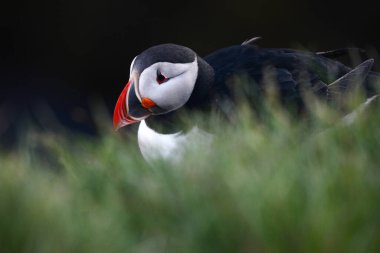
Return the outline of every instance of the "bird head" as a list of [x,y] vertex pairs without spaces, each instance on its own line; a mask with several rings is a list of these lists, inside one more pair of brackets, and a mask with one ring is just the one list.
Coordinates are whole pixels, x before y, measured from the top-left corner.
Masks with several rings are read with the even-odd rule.
[[152,115],[164,114],[182,107],[189,99],[194,89],[198,74],[198,63],[196,53],[187,47],[171,44],[164,44],[152,47],[144,51],[139,55],[135,57],[130,66],[130,78],[120,95],[118,99],[115,107],[113,120],[115,129],[140,121]]

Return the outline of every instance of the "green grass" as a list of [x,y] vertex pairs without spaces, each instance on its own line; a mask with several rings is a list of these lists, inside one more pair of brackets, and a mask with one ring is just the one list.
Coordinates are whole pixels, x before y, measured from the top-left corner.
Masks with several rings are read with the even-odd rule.
[[316,117],[309,122],[297,122],[282,113],[272,112],[264,123],[256,123],[255,119],[243,117],[235,126],[229,126],[218,122],[219,127],[212,127],[216,137],[211,148],[190,150],[179,166],[157,161],[154,166],[147,165],[140,155],[133,138],[116,133],[106,127],[99,138],[26,130],[16,151],[4,151],[0,153],[0,252],[92,252],[315,252],[380,252],[380,109],[377,105],[351,125],[341,125],[334,113],[316,110]]

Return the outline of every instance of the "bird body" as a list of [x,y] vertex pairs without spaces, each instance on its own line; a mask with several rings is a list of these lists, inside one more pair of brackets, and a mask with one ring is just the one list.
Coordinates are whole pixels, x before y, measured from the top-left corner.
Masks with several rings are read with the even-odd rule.
[[212,139],[212,135],[204,131],[196,126],[192,127],[190,131],[180,131],[173,133],[160,133],[152,129],[147,125],[143,119],[139,125],[138,134],[138,142],[140,150],[143,156],[146,161],[153,161],[157,159],[162,159],[169,160],[175,162],[179,162],[184,155],[185,147],[188,147],[193,144],[199,146],[207,146],[211,143]]
[[[370,71],[374,60],[368,60],[352,69],[339,62],[329,58],[341,52],[339,50],[322,53],[316,53],[287,49],[272,49],[258,48],[252,40],[242,44],[221,49],[203,58],[199,57],[195,52],[188,48],[173,44],[165,44],[152,47],[144,51],[132,61],[130,74],[131,78],[119,98],[115,108],[114,117],[115,129],[141,120],[138,136],[140,148],[146,159],[157,157],[180,156],[179,146],[183,146],[187,139],[202,135],[196,125],[187,131],[178,128],[175,122],[183,110],[193,110],[205,112],[218,111],[227,119],[231,119],[240,100],[243,96],[254,110],[259,111],[268,89],[274,87],[282,104],[288,109],[297,113],[305,111],[304,92],[309,92],[326,101],[331,101],[335,99],[337,94],[343,93],[350,88],[353,82],[364,87],[370,93],[374,90],[371,86],[374,80],[380,80],[379,74]],[[157,126],[161,129],[161,134],[157,130]]]

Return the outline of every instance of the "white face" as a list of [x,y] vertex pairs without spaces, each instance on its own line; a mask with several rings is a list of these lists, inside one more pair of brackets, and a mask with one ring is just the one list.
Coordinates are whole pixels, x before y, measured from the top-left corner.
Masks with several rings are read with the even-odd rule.
[[[198,73],[198,69],[197,58],[195,57],[194,61],[190,63],[180,63],[158,62],[143,70],[139,78],[138,83],[135,87],[140,100],[143,98],[148,98],[154,102],[164,113],[178,109],[186,103],[192,94],[196,81]],[[133,66],[131,66],[132,71],[131,76],[133,73]]]

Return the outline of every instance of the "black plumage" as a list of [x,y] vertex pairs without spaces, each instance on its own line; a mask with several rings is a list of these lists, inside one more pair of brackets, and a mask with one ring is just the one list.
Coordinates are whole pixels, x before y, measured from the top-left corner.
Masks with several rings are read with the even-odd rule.
[[[273,88],[277,91],[279,99],[284,107],[298,114],[305,112],[304,92],[309,92],[326,101],[333,102],[335,93],[344,92],[351,81],[361,82],[369,96],[377,90],[372,86],[380,80],[378,73],[370,72],[373,60],[369,60],[364,63],[356,70],[346,76],[352,69],[331,58],[347,53],[349,49],[342,49],[317,53],[288,49],[273,49],[259,48],[254,44],[257,37],[242,44],[221,49],[203,58],[198,57],[199,74],[193,93],[187,102],[181,109],[162,115],[153,115],[146,119],[147,124],[153,128],[157,128],[157,124],[161,125],[160,131],[169,132],[179,131],[175,123],[183,110],[193,110],[206,111],[215,110],[221,112],[228,119],[239,99],[243,98],[248,101],[252,108],[259,111],[268,89]],[[156,53],[153,47],[143,59],[149,57],[149,61],[144,61],[145,65],[158,59],[170,62],[190,62],[192,50],[182,47],[178,48],[175,44],[160,45],[161,49]],[[339,84],[334,84],[340,78]]]

